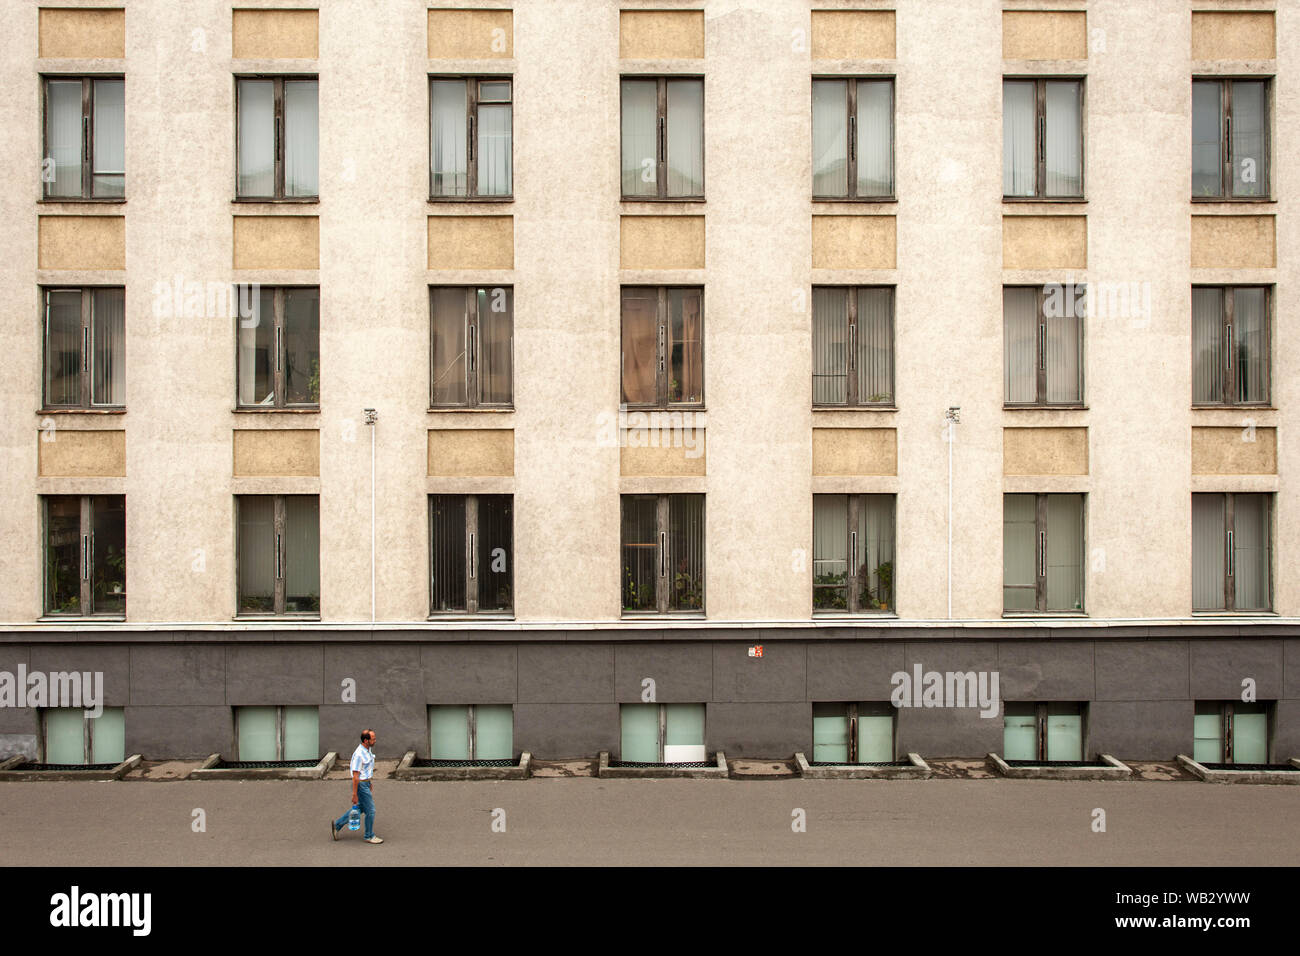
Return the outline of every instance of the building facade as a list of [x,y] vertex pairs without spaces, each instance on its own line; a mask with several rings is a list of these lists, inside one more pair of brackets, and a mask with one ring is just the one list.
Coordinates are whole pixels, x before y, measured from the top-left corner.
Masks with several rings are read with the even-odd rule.
[[[360,726],[376,727],[382,754],[673,759],[700,756],[899,755],[1171,759],[1276,763],[1300,753],[1300,582],[1289,559],[1300,524],[1285,418],[1300,402],[1286,328],[1297,275],[1293,171],[1300,9],[1292,0],[962,0],[669,0],[389,2],[7,2],[3,166],[3,482],[0,672],[98,671],[126,754],[276,759],[346,748]],[[888,707],[899,674],[996,673],[1003,707],[992,719],[971,706]],[[60,763],[56,707],[0,707],[0,749]],[[1062,742],[1057,753],[1020,753],[1017,732]]]

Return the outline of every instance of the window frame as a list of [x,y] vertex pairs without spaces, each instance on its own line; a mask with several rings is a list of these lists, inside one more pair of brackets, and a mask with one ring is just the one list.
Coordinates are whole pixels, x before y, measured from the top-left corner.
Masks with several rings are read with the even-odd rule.
[[511,760],[517,760],[516,754],[520,752],[514,741],[513,725],[515,704],[511,702],[494,704],[447,704],[433,703],[426,705],[426,726],[428,733],[428,752],[431,760],[446,760],[461,762],[460,758],[434,757],[432,717],[434,708],[447,707],[459,708],[466,710],[467,744],[467,756],[463,762],[472,762],[485,759],[489,760],[506,758],[478,758],[477,724],[478,708],[482,706],[493,707],[510,707],[512,722],[511,745]]
[[[1081,762],[1088,762],[1089,701],[1019,701],[1005,700],[1003,705],[1004,734],[1008,706],[1020,709],[1033,708],[1035,721],[1036,761],[1043,764],[1068,763],[1072,761],[1053,760],[1048,752],[1048,727],[1051,716],[1062,716],[1049,713],[1053,707],[1076,707],[1080,718],[1080,748]],[[1005,751],[1002,756],[1006,759]]]
[[[95,131],[94,108],[94,84],[100,80],[117,80],[125,83],[125,76],[121,73],[88,74],[84,73],[61,74],[57,73],[41,73],[41,129],[42,163],[52,158],[49,140],[49,81],[82,81],[82,102],[81,189],[78,195],[61,196],[49,194],[49,186],[53,185],[42,177],[40,202],[79,202],[126,203],[126,170],[122,170],[123,196],[94,196],[94,141]],[[125,132],[125,91],[123,123]]]
[[[42,617],[56,619],[76,619],[99,618],[111,620],[126,620],[127,585],[125,568],[126,536],[125,495],[105,494],[42,494],[41,499],[42,608]],[[78,610],[74,612],[52,610],[51,604],[49,568],[50,504],[54,498],[74,498],[79,500],[79,562],[80,566]],[[121,497],[123,502],[123,559],[124,563],[121,598],[124,607],[119,611],[96,611],[94,605],[95,575],[95,499]]]
[[[898,617],[896,577],[898,552],[897,541],[897,517],[898,495],[891,493],[854,492],[846,493],[814,494],[813,511],[815,517],[817,498],[847,498],[846,526],[847,564],[848,569],[843,584],[817,584],[814,563],[812,591],[812,617],[841,617],[846,615],[882,617]],[[864,586],[857,573],[857,549],[858,519],[866,497],[883,497],[892,499],[893,515],[893,557],[890,574],[889,599],[891,605],[876,608],[859,606],[860,592]],[[831,590],[846,587],[846,608],[817,608],[816,597],[818,589]]]
[[[426,495],[426,510],[428,553],[427,575],[426,580],[429,588],[428,619],[433,620],[471,616],[478,618],[515,619],[514,567],[515,553],[515,515],[513,494],[455,493],[432,492]],[[479,528],[479,499],[483,497],[501,497],[510,499],[510,551],[507,562],[509,579],[509,608],[479,610],[478,581],[475,572],[477,567]],[[464,548],[465,608],[435,609],[434,566],[435,557],[434,536],[434,499],[440,497],[463,498],[465,513]]]
[[[819,290],[844,291],[847,297],[848,309],[848,325],[846,399],[843,403],[817,402],[816,397],[816,364],[814,355],[813,369],[812,408],[816,410],[862,409],[897,410],[897,352],[896,285],[815,285],[811,288],[814,294]],[[861,399],[862,387],[857,357],[858,293],[863,290],[887,290],[889,294],[890,348],[890,397],[884,401],[873,402]],[[816,316],[814,312],[810,331],[815,335]]]
[[[828,705],[845,706],[848,723],[848,755],[844,764],[830,763],[814,760],[809,762],[815,765],[838,766],[861,765],[859,758],[859,750],[858,717],[863,716],[889,716],[891,721],[891,763],[899,759],[898,740],[898,710],[888,701],[818,701],[810,701],[810,732],[815,726],[812,722],[816,714],[816,705]],[[810,733],[814,757],[817,745],[815,737]]]
[[[644,493],[625,493],[620,495],[619,598],[622,618],[669,617],[688,617],[703,618],[707,616],[707,527],[706,494],[699,492],[673,492],[667,493],[648,492]],[[660,573],[655,576],[655,607],[651,609],[628,609],[623,600],[627,576],[622,553],[628,544],[622,537],[624,509],[629,499],[656,498],[655,560]],[[674,497],[696,497],[700,500],[701,522],[703,531],[700,554],[701,566],[699,578],[700,599],[698,608],[675,609],[671,608],[674,576],[674,572],[668,568],[670,554],[672,550],[670,504]]]
[[[95,347],[94,297],[97,291],[117,291],[122,292],[125,312],[125,287],[111,286],[42,286],[42,309],[41,328],[42,356],[41,412],[126,412],[126,404],[96,403],[94,399],[94,372],[92,365]],[[80,401],[74,405],[50,404],[49,397],[50,363],[50,319],[52,294],[78,292],[81,297],[81,333],[79,383]],[[125,330],[119,360],[125,365]]]
[[[235,315],[235,409],[239,412],[271,413],[276,412],[320,412],[320,383],[318,383],[315,403],[289,403],[287,399],[287,362],[288,336],[285,323],[286,292],[294,290],[315,290],[317,297],[317,337],[316,346],[318,367],[320,362],[320,313],[321,309],[320,286],[295,286],[289,285],[267,286],[257,285],[258,303],[258,319],[262,320],[260,309],[260,292],[273,292],[273,329],[275,357],[272,379],[274,402],[270,405],[243,403],[240,397],[244,369],[239,338],[244,317]],[[232,290],[232,296],[236,302],[240,301],[240,290],[237,284]],[[319,376],[319,366],[315,375]]]
[[[846,194],[842,196],[816,194],[814,185],[811,190],[812,202],[829,202],[882,203],[897,202],[896,140],[897,135],[896,118],[897,108],[896,75],[892,73],[844,75],[828,74],[813,74],[811,80],[814,85],[819,81],[846,81],[848,85],[846,96],[846,113],[847,123],[846,142],[848,154],[846,172],[848,186]],[[890,193],[883,196],[858,196],[857,158],[858,146],[857,113],[857,87],[860,82],[888,84],[890,96]],[[810,136],[813,119],[810,115]]]
[[[450,74],[428,73],[426,88],[428,99],[427,117],[429,126],[426,146],[428,150],[428,201],[436,203],[475,202],[513,202],[515,178],[515,99],[514,74],[454,73]],[[466,129],[467,193],[462,196],[435,195],[433,188],[433,97],[432,84],[436,81],[450,81],[463,80],[466,87]],[[488,100],[487,105],[499,105],[505,102],[510,106],[510,192],[506,194],[478,194],[478,187],[480,157],[476,140],[478,123],[479,84],[483,82],[506,82],[510,84],[510,97],[508,101]]]
[[[234,141],[235,146],[234,203],[319,203],[320,140],[319,135],[319,73],[275,73],[271,74],[253,73],[234,73],[235,96]],[[243,80],[273,81],[274,190],[272,195],[245,195],[240,193],[240,112],[241,107],[240,88]],[[316,194],[303,196],[287,196],[285,190],[287,137],[285,133],[284,83],[289,82],[313,81],[317,84],[318,108],[317,162],[318,190]]]
[[[1078,321],[1077,354],[1079,399],[1062,402],[1048,401],[1047,361],[1048,345],[1048,318],[1045,312],[1047,293],[1045,284],[1033,285],[1002,285],[1003,290],[1003,408],[1007,410],[1024,409],[1082,409],[1087,407],[1087,354],[1086,350],[1088,317],[1086,310],[1083,315],[1077,313],[1077,295],[1063,297],[1075,310]],[[1037,323],[1035,347],[1036,357],[1035,402],[1008,402],[1006,391],[1006,368],[1008,361],[1006,342],[1006,315],[1005,292],[1014,289],[1031,289],[1035,290]],[[1079,290],[1081,284],[1061,284],[1063,289]]]
[[[1220,89],[1218,118],[1220,145],[1219,169],[1220,189],[1216,195],[1202,196],[1191,193],[1190,200],[1195,203],[1218,202],[1249,203],[1276,202],[1273,192],[1273,132],[1275,108],[1274,74],[1245,75],[1192,75],[1193,91],[1191,120],[1195,122],[1195,84],[1201,82],[1214,82]],[[1231,193],[1236,159],[1232,153],[1232,86],[1239,82],[1262,82],[1266,88],[1264,98],[1266,113],[1263,126],[1264,188],[1260,196],[1236,196]]]
[[[703,286],[670,284],[666,285],[620,285],[620,319],[619,324],[620,363],[619,390],[620,405],[630,410],[688,411],[703,411],[706,407],[706,311]],[[657,334],[656,347],[656,399],[651,403],[630,402],[625,399],[626,343],[624,302],[627,291],[655,289],[657,296],[656,321]],[[675,291],[686,291],[698,293],[700,305],[699,374],[700,380],[700,398],[698,402],[674,402],[670,401],[671,383],[671,344],[670,340],[671,320],[669,293]]]
[[1219,290],[1223,296],[1223,311],[1220,324],[1220,341],[1236,343],[1231,337],[1235,329],[1235,292],[1244,289],[1262,289],[1265,297],[1263,331],[1264,335],[1263,352],[1264,361],[1262,389],[1265,397],[1257,401],[1235,401],[1238,365],[1232,359],[1232,347],[1225,351],[1223,363],[1217,368],[1223,379],[1221,398],[1217,401],[1197,401],[1195,397],[1196,381],[1196,338],[1194,325],[1192,331],[1192,360],[1193,408],[1267,408],[1272,406],[1272,353],[1275,298],[1272,285],[1252,284],[1233,284],[1221,285],[1193,284],[1192,290],[1204,289]]
[[[1006,607],[1006,555],[1003,556],[1003,617],[1040,616],[1087,616],[1087,527],[1088,523],[1087,502],[1088,494],[1080,492],[1004,492],[1003,497],[1003,529],[1006,523],[1006,498],[1011,495],[1033,495],[1035,499],[1035,609],[1012,609]],[[1048,520],[1049,498],[1057,494],[1078,497],[1080,501],[1080,608],[1056,609],[1047,607],[1048,533]]]
[[[1276,515],[1275,492],[1193,492],[1193,496],[1206,495],[1223,498],[1224,522],[1221,543],[1224,572],[1223,580],[1224,608],[1198,608],[1194,606],[1195,594],[1193,593],[1193,615],[1237,614],[1250,615],[1275,614],[1275,525]],[[1235,542],[1235,500],[1238,495],[1260,495],[1266,508],[1265,523],[1268,531],[1267,554],[1265,566],[1268,576],[1267,607],[1237,609],[1237,601],[1234,546]],[[1193,528],[1192,562],[1194,576],[1196,559],[1195,542],[1195,533]]]
[[[318,530],[320,514],[320,494],[285,494],[235,494],[235,532],[236,536],[234,556],[235,564],[236,618],[268,619],[279,618],[319,620],[321,597],[317,596],[318,608],[314,611],[286,611],[288,566],[287,499],[291,497],[316,498]],[[272,611],[244,611],[239,562],[241,550],[239,536],[241,526],[240,513],[245,499],[268,498],[273,499],[273,532],[276,542],[273,575]],[[318,535],[317,573],[317,589],[320,590],[319,557],[319,539]]]
[[[678,705],[686,705],[703,706],[704,722],[701,735],[701,745],[704,749],[704,761],[709,761],[708,738],[709,721],[708,714],[709,706],[707,701],[683,701],[661,702],[648,702],[657,708],[657,764],[671,766],[695,761],[666,761],[665,753],[667,730],[668,707]],[[628,705],[637,706],[645,706],[647,702],[633,701],[624,701],[619,704],[619,747],[618,758],[620,762],[626,761],[623,751],[623,733],[624,707]]]
[[[429,328],[429,411],[460,411],[472,409],[514,411],[514,389],[515,357],[513,349],[515,325],[515,309],[514,286],[505,284],[483,285],[429,285],[428,290]],[[434,396],[434,353],[435,331],[434,294],[440,290],[463,290],[466,298],[466,311],[465,402],[436,402]],[[480,291],[487,292],[490,299],[493,290],[504,289],[508,296],[509,308],[506,314],[509,326],[510,376],[509,384],[510,398],[505,402],[486,402],[482,400],[482,380],[478,368],[482,337],[483,317],[478,308],[477,296]]]
[[[1035,188],[1033,196],[1014,196],[1003,193],[1002,198],[1003,203],[1029,202],[1078,203],[1087,202],[1087,185],[1086,168],[1087,146],[1086,134],[1087,122],[1086,76],[1081,74],[1041,75],[1022,75],[1004,74],[1001,109],[1004,123],[1006,110],[1005,87],[1006,82],[1033,82],[1035,86]],[[1047,82],[1074,82],[1078,84],[1079,146],[1079,191],[1077,195],[1046,195],[1046,86]],[[1005,173],[1006,155],[1003,159]]]
[[[51,711],[62,710],[78,710],[81,714],[83,733],[83,758],[80,766],[87,767],[100,765],[94,761],[94,729],[99,717],[92,717],[85,714],[83,709],[78,707],[56,707],[39,707],[39,753],[41,762],[48,763],[49,751],[47,717]],[[112,710],[123,711],[123,727],[125,736],[125,708],[104,706],[102,712]]]
[[[1220,731],[1219,742],[1222,748],[1222,760],[1215,763],[1230,764],[1237,764],[1235,749],[1235,709],[1238,704],[1245,703],[1262,709],[1266,723],[1265,741],[1266,757],[1265,763],[1271,763],[1274,754],[1275,716],[1275,706],[1273,701],[1238,701],[1229,700],[1197,700],[1193,702],[1193,718],[1200,716],[1196,711],[1201,708],[1216,707],[1218,716]],[[1195,747],[1195,732],[1193,728],[1193,759]]]
[[[707,194],[707,149],[705,125],[707,110],[705,75],[701,74],[676,73],[664,74],[636,74],[622,73],[619,77],[619,170],[620,198],[622,202],[705,202]],[[623,161],[621,140],[623,111],[623,82],[628,81],[657,81],[656,141],[657,145],[656,168],[656,193],[652,196],[627,195],[622,192],[622,177]],[[697,194],[674,196],[667,195],[667,125],[668,119],[667,82],[693,79],[700,83],[700,102],[701,192]]]
[[287,759],[285,755],[287,709],[292,706],[308,707],[316,711],[318,723],[318,750],[320,750],[319,741],[319,707],[313,704],[303,705],[277,705],[262,704],[258,705],[233,705],[232,725],[234,761],[239,762],[246,759],[239,751],[239,722],[242,709],[253,707],[273,707],[275,711],[276,739],[275,747],[276,755],[271,763],[284,763]]

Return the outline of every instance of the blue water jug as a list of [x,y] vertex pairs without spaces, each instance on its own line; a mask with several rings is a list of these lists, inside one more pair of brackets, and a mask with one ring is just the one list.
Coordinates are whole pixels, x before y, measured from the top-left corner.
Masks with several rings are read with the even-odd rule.
[[349,814],[348,821],[349,830],[356,831],[360,829],[361,823],[361,817],[359,805],[354,805]]

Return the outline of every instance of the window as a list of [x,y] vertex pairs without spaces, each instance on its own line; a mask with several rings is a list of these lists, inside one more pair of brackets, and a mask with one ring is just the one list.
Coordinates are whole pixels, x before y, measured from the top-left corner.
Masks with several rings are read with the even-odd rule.
[[1027,198],[1046,199],[1083,197],[1083,136],[1082,115],[1083,81],[1075,79],[1005,79],[1003,85],[1003,130],[1004,198]]
[[318,615],[320,610],[319,539],[319,498],[315,495],[237,495],[238,544],[237,549],[238,613],[255,615],[284,614]]
[[512,583],[513,525],[512,495],[431,495],[429,499],[431,574],[430,580],[431,614],[496,612],[509,614],[513,607]]
[[237,78],[237,197],[241,199],[275,200],[317,198],[319,193],[318,168],[318,80],[314,77],[277,77],[273,78]]
[[1269,763],[1269,743],[1270,733],[1269,704],[1265,702],[1213,701],[1197,701],[1195,705],[1193,759],[1200,764],[1250,764],[1263,765]]
[[44,82],[45,110],[43,181],[45,198],[54,199],[114,199],[124,197],[125,169],[124,129],[124,80],[119,77],[46,77]]
[[1004,610],[1008,612],[1025,611],[1082,611],[1084,537],[1083,532],[1083,494],[1006,494],[1004,498]]
[[126,600],[125,501],[123,495],[61,495],[44,497],[45,583],[45,614],[82,616],[99,615],[124,616]]
[[438,705],[429,707],[430,755],[433,760],[463,761],[514,760],[515,756],[513,741],[513,708],[510,704],[498,705]]
[[1043,762],[1082,762],[1084,758],[1085,724],[1086,704],[1053,702],[1004,702],[1004,730],[1003,757],[1006,761]]
[[431,339],[431,407],[511,406],[513,399],[513,290],[508,287],[430,287]]
[[234,708],[236,735],[236,760],[243,762],[259,762],[318,761],[321,756],[319,743],[318,708],[314,706],[243,706]]
[[42,751],[45,764],[60,766],[116,765],[125,760],[124,708],[103,708],[99,717],[87,716],[81,707],[68,708],[52,708],[42,710]]
[[703,375],[702,288],[624,287],[621,294],[622,330],[622,402],[629,406],[661,407],[704,404]]
[[705,738],[706,705],[701,703],[644,704],[621,704],[620,710],[621,738],[620,761],[625,764],[654,764],[697,763],[706,761]]
[[700,494],[622,495],[622,556],[623,570],[622,595],[624,612],[689,612],[700,614],[704,609],[704,495]]
[[1261,199],[1270,196],[1269,161],[1270,146],[1269,83],[1267,79],[1198,79],[1193,81],[1193,147],[1192,198],[1197,199]]
[[813,287],[813,403],[817,406],[892,406],[894,402],[894,295],[892,287]]
[[1194,404],[1228,405],[1269,403],[1270,391],[1270,353],[1271,297],[1267,287],[1193,287],[1192,292]]
[[1271,540],[1270,495],[1257,493],[1237,494],[1197,493],[1192,495],[1193,573],[1193,611],[1271,610]]
[[623,77],[621,84],[622,196],[624,200],[704,198],[703,104],[704,84],[701,78],[653,78]]
[[895,709],[887,702],[861,703],[813,703],[813,764],[892,763],[895,758]]
[[868,611],[889,611],[894,610],[895,496],[890,494],[826,495],[813,495],[813,607],[815,612],[834,611],[853,613]]
[[314,287],[260,287],[253,301],[253,313],[250,319],[239,318],[237,330],[237,368],[238,386],[237,403],[239,407],[271,410],[292,407],[318,407],[320,399],[320,304],[319,289]]
[[1083,291],[1082,287],[1049,285],[1045,287],[1004,287],[1004,402],[1008,405],[1077,405],[1083,402],[1083,319],[1086,308],[1086,297],[1076,297],[1075,289]]
[[45,408],[119,408],[125,405],[125,367],[124,290],[120,288],[45,289],[43,403]]
[[432,199],[509,198],[512,194],[512,82],[510,77],[484,77],[456,78],[430,77],[430,195]]
[[812,83],[813,199],[887,199],[893,197],[893,78],[815,78]]

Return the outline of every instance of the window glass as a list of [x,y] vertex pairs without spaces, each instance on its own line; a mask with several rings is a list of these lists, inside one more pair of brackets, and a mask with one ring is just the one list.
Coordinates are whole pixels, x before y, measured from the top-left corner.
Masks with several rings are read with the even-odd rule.
[[319,741],[318,708],[312,706],[285,706],[284,711],[284,748],[283,759],[287,761],[304,760],[316,760],[321,756]]
[[1034,81],[1003,81],[1003,124],[1004,196],[1031,197],[1035,195],[1037,166],[1036,161],[1036,95]]
[[857,82],[857,195],[861,197],[888,197],[893,195],[892,93],[893,87],[892,81],[861,81]]
[[1081,610],[1083,578],[1082,570],[1083,542],[1082,496],[1077,494],[1048,494],[1047,499],[1047,568],[1046,581],[1048,610]]
[[467,602],[465,565],[466,539],[465,496],[451,495],[433,495],[431,499],[431,524],[433,565],[431,585],[432,609],[438,611],[466,610]]
[[624,704],[620,706],[621,718],[621,739],[620,760],[624,762],[651,763],[659,762],[659,712],[657,704]]
[[84,730],[84,717],[83,710],[79,708],[52,708],[44,711],[45,723],[45,763],[59,765],[82,765],[86,762]]
[[842,764],[848,762],[850,725],[847,705],[840,703],[813,703],[813,762]]
[[657,81],[623,79],[621,85],[621,124],[622,192],[624,196],[641,197],[655,197],[657,193],[657,169],[658,151],[656,130],[658,113]]
[[490,760],[513,759],[514,755],[513,738],[513,708],[509,705],[476,705],[475,710],[475,759]]
[[1036,556],[1037,552],[1036,531],[1036,500],[1033,494],[1009,494],[1004,496],[1004,609],[1009,610],[1035,610],[1037,606],[1036,593]]
[[102,714],[97,718],[86,718],[92,722],[91,728],[93,752],[91,762],[97,764],[118,764],[125,760],[125,725],[123,708],[104,708]]
[[92,294],[92,403],[99,406],[121,406],[125,404],[125,370],[124,289],[95,289]]
[[75,406],[81,404],[82,326],[82,293],[78,290],[58,290],[47,293],[46,367],[45,400],[48,406]]
[[46,82],[46,136],[47,162],[51,167],[46,172],[46,188],[46,195],[52,197],[82,196],[82,151],[83,85],[81,80],[51,80]]
[[1034,761],[1038,759],[1035,705],[1006,703],[1004,707],[1004,727],[1003,756],[1004,760]]
[[441,705],[429,707],[431,746],[431,758],[441,760],[468,760],[469,754],[468,707],[459,705]]
[[1223,763],[1223,732],[1221,707],[1216,703],[1205,703],[1197,702],[1194,719],[1194,741],[1193,760],[1203,764]]
[[275,86],[274,80],[240,79],[238,85],[238,194],[242,197],[273,197],[275,193]]
[[238,534],[238,569],[240,600],[239,612],[274,613],[274,587],[276,567],[274,517],[275,504],[273,496],[241,496],[238,502],[239,529]]
[[288,197],[310,197],[319,195],[318,166],[319,162],[318,105],[318,81],[312,80],[286,80],[283,85],[284,107],[284,195]]
[[1044,194],[1050,197],[1073,197],[1082,195],[1082,155],[1080,101],[1081,85],[1076,81],[1045,81],[1045,173]]
[[315,495],[285,495],[285,612],[319,612],[320,585],[319,578],[319,497]]
[[843,197],[848,195],[848,125],[847,120],[848,82],[844,80],[813,80],[812,87],[813,196]]
[[1266,764],[1268,760],[1268,733],[1266,704],[1234,703],[1232,732],[1233,746],[1233,762],[1237,764]]
[[665,713],[664,763],[698,762],[706,760],[704,733],[706,706],[702,703],[674,703],[664,705]]
[[126,599],[125,500],[123,495],[95,496],[92,500],[93,542],[93,585],[92,600],[94,613],[124,614]]
[[1267,85],[1260,81],[1234,80],[1232,84],[1232,108],[1231,141],[1233,195],[1237,197],[1267,196],[1267,156],[1266,143],[1267,121]]
[[468,194],[467,112],[467,88],[464,80],[432,80],[431,85],[431,187],[433,196],[464,196]]
[[1193,82],[1192,165],[1192,196],[1212,197],[1222,195],[1222,85],[1216,81]]
[[319,288],[289,288],[284,291],[284,363],[285,403],[289,405],[318,405],[320,400]]
[[893,714],[879,714],[863,713],[860,706],[857,722],[858,740],[858,763],[877,763],[892,762],[894,758],[893,735]]
[[124,81],[120,79],[98,79],[93,82],[93,134],[94,148],[92,186],[92,196],[97,197],[115,198],[124,196],[125,162],[124,117]]
[[278,759],[276,746],[277,734],[277,721],[276,708],[272,706],[249,706],[237,708],[238,742],[238,761],[274,761]]

